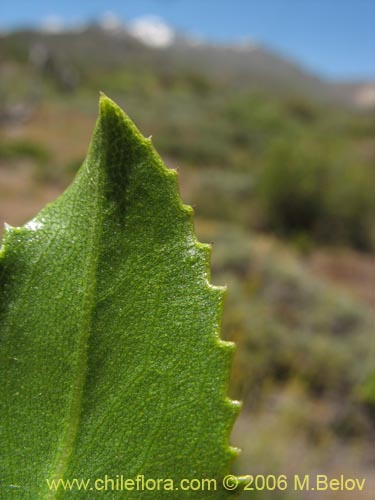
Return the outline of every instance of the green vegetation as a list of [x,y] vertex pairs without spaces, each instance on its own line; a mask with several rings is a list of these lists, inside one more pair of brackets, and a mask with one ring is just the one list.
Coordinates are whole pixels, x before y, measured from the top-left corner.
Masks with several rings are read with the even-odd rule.
[[[124,41],[117,47],[111,45],[111,39],[94,27],[86,33],[86,51],[93,44],[89,62],[81,45],[81,37],[36,39],[29,33],[4,39],[4,79],[0,93],[4,107],[21,99],[34,104],[47,99],[86,113],[92,108],[95,94],[100,89],[113,96],[125,107],[142,129],[154,135],[157,149],[185,168],[199,168],[202,176],[201,188],[195,192],[193,202],[204,216],[216,216],[252,229],[275,232],[282,237],[303,242],[305,247],[321,242],[337,245],[348,245],[368,252],[375,248],[374,233],[371,223],[375,213],[375,183],[368,180],[372,174],[371,139],[374,133],[374,122],[370,113],[360,113],[337,104],[316,81],[315,86],[321,93],[309,95],[301,84],[297,92],[293,78],[289,83],[290,91],[284,88],[278,90],[276,81],[259,80],[244,73],[239,81],[240,59],[219,78],[214,65],[220,60],[226,65],[225,57],[214,50],[207,52],[207,65],[211,58],[211,73],[202,66],[202,57],[185,49],[177,59],[173,51],[154,57],[143,47]],[[216,199],[225,199],[226,203],[217,211]],[[94,51],[94,40],[104,46]],[[120,45],[125,50],[121,63]],[[69,165],[78,160],[70,157]],[[29,49],[31,62],[26,62]],[[17,85],[10,85],[16,79]]]
[[362,250],[372,250],[374,245],[372,219],[375,212],[375,184],[369,182],[371,175],[370,166],[356,165],[353,158],[343,158],[345,147],[330,158],[329,148],[323,146],[323,142],[311,145],[301,140],[291,146],[289,141],[274,144],[267,157],[259,181],[259,195],[263,211],[265,227],[274,231],[281,236],[294,236],[302,234],[321,242],[351,245]]
[[0,142],[0,160],[7,161],[22,159],[29,159],[38,163],[42,163],[43,164],[49,159],[49,155],[47,151],[44,147],[37,144],[28,140],[22,140]]

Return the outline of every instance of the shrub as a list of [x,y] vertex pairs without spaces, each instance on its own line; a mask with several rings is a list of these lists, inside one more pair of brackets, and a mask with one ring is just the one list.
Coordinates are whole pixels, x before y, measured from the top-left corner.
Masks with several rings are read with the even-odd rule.
[[371,223],[375,212],[375,189],[371,179],[371,175],[364,166],[352,164],[356,160],[352,157],[346,158],[342,151],[337,159],[330,157],[330,152],[324,151],[320,152],[318,145],[313,143],[307,144],[305,140],[297,144],[284,141],[274,144],[269,153],[264,166],[260,173],[257,192],[262,212],[264,228],[274,231],[280,235],[295,238],[302,235],[327,243],[348,244],[362,250],[370,250],[374,245],[374,237]]

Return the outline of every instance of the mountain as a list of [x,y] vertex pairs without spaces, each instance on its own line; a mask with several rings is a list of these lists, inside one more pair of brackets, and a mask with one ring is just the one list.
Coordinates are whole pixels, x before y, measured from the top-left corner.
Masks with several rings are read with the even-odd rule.
[[55,17],[38,30],[20,30],[0,36],[0,65],[7,61],[15,60],[26,63],[30,61],[37,65],[48,59],[75,74],[85,75],[93,69],[114,70],[125,68],[137,69],[146,67],[157,74],[161,72],[172,73],[194,73],[213,80],[222,86],[265,88],[275,92],[281,92],[296,95],[307,96],[321,102],[335,102],[364,107],[374,104],[374,89],[371,85],[331,83],[307,70],[295,62],[260,44],[249,43],[226,45],[208,43],[177,33],[159,18],[147,17],[126,25],[109,13],[98,21],[87,26],[65,27]]
[[341,82],[333,85],[337,93],[344,101],[351,102],[357,107],[361,109],[365,109],[374,108],[375,104],[375,82],[353,82],[345,83]]

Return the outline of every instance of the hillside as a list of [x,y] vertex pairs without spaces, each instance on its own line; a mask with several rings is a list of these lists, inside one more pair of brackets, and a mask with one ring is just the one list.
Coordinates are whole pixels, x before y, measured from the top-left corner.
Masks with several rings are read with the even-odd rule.
[[[373,348],[375,256],[375,188],[373,168],[373,145],[375,126],[371,106],[371,84],[326,82],[273,51],[253,43],[234,46],[215,46],[175,33],[165,26],[125,26],[110,18],[106,22],[68,31],[57,26],[39,31],[24,30],[0,36],[0,224],[21,225],[64,190],[84,159],[97,114],[98,90],[103,90],[124,108],[146,136],[150,136],[169,167],[178,169],[183,201],[194,206],[196,231],[201,242],[215,242],[212,254],[212,283],[229,286],[223,321],[223,336],[236,342],[238,346],[232,373],[231,394],[245,403],[233,435],[233,442],[244,450],[236,464],[238,473],[291,474],[323,474],[368,477],[368,489],[361,498],[369,500],[375,484],[370,483],[373,464],[374,385]],[[293,500],[293,493],[287,492],[255,492],[248,498]],[[346,499],[341,492],[321,492],[322,500]],[[304,491],[299,498],[309,500],[312,494]]]
[[[215,45],[170,32],[170,43],[160,44],[155,37],[147,37],[148,32],[140,32],[123,25],[93,24],[79,29],[54,32],[33,30],[23,30],[4,35],[0,38],[1,50],[1,64],[14,61],[42,66],[48,63],[55,66],[55,70],[65,75],[67,87],[76,85],[78,81],[85,84],[96,67],[111,71],[122,69],[139,70],[143,67],[147,67],[157,74],[164,73],[193,73],[214,80],[219,84],[241,88],[247,87],[267,89],[278,92],[303,96],[326,102],[367,106],[374,104],[374,98],[358,100],[360,83],[351,84],[326,81],[282,55],[254,42],[232,45]],[[171,29],[165,25],[164,30]]]

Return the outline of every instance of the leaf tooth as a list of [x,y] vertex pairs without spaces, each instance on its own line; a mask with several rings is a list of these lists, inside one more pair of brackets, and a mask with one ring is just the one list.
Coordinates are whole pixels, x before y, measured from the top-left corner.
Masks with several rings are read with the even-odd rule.
[[182,209],[186,214],[188,216],[193,220],[194,214],[194,210],[192,206],[186,204],[182,204]]
[[226,397],[226,403],[232,415],[233,420],[231,425],[233,425],[234,422],[241,410],[242,406],[242,402],[237,400],[233,400],[228,397]]
[[176,181],[176,185],[178,188],[178,171],[176,169],[172,168],[165,167],[166,173],[166,175],[170,177]]
[[225,397],[223,402],[226,415],[225,426],[225,444],[224,444],[229,463],[231,463],[236,459],[241,452],[241,449],[237,447],[230,444],[230,437],[233,427],[235,421],[240,411],[242,404],[238,401],[234,401],[227,397]]
[[4,222],[4,234],[6,234],[8,232],[13,230],[15,228],[6,222]]
[[211,292],[214,296],[215,293],[215,298],[219,303],[219,304],[222,308],[224,301],[227,291],[227,286],[225,285],[218,285],[212,284],[210,281],[210,288]]
[[[222,397],[224,401],[224,406],[227,406],[229,402],[229,410],[232,410],[231,401],[227,396],[229,383],[228,381],[232,363],[233,355],[233,347],[232,343],[226,342],[221,340],[217,331],[214,334],[214,338],[213,340],[216,353],[216,357],[218,361],[218,365],[220,368],[221,392]],[[237,404],[235,402],[235,407]]]
[[241,453],[242,450],[240,448],[233,446],[229,446],[229,452],[231,460],[236,460]]
[[[216,318],[215,327],[217,330],[217,332],[221,332],[222,319],[224,306],[224,302],[226,293],[226,287],[218,286],[214,285],[207,279],[206,284],[208,290],[209,300],[215,303],[216,311]],[[220,333],[216,333],[217,340],[220,340]]]
[[7,237],[11,237],[12,235],[21,233],[24,229],[24,226],[12,226],[6,223],[4,223],[4,238]]
[[205,278],[210,291],[216,293],[216,299],[221,307],[223,306],[223,302],[227,291],[227,287],[225,286],[212,284],[211,279],[211,258],[213,246],[212,244],[203,243],[196,240],[196,243],[195,243],[197,251],[200,253],[202,258],[204,262],[204,266]]
[[214,285],[210,283],[211,265],[211,259],[212,245],[201,243],[197,241],[196,246],[202,253],[205,263],[205,271],[208,285],[210,289],[211,295],[214,295],[217,305],[217,311],[218,315],[217,322],[217,328],[214,333],[216,346],[220,349],[223,365],[223,374],[224,378],[223,382],[220,386],[223,392],[222,397],[222,403],[226,414],[225,423],[225,441],[224,446],[228,462],[233,463],[242,450],[229,444],[230,438],[234,423],[237,418],[242,406],[241,402],[229,398],[227,394],[229,387],[229,374],[231,369],[234,351],[236,350],[236,343],[224,340],[220,337],[221,329],[224,299],[227,291],[227,287]]
[[231,368],[234,350],[236,349],[236,345],[232,342],[222,340],[217,332],[215,341],[220,350],[223,363],[223,376],[225,377],[221,385],[222,391],[222,402],[226,415],[225,424],[227,439],[226,446],[227,452],[229,455],[229,460],[232,461],[236,458],[241,451],[237,448],[230,446],[229,441],[231,432],[236,419],[242,407],[242,402],[235,400],[233,400],[227,395],[229,386],[229,375]]
[[224,299],[227,292],[227,286],[215,285],[211,283],[209,283],[209,286],[211,290],[217,293],[217,296],[220,301],[220,303],[222,303]]
[[218,337],[218,343],[220,347],[221,348],[228,352],[228,354],[232,356],[235,351],[236,351],[237,347],[235,343],[231,341],[223,340],[222,338]]
[[[207,253],[208,258],[210,258],[212,250],[212,245],[210,244],[204,243],[197,241],[196,244],[199,249]],[[208,263],[209,265],[209,262]]]
[[15,229],[14,227],[5,222],[3,228],[3,243],[5,243],[6,239],[9,238],[9,237]]
[[0,247],[0,257],[4,256],[6,252],[6,250],[8,243],[12,238],[20,229],[21,228],[14,227],[5,222],[4,224],[3,235]]

